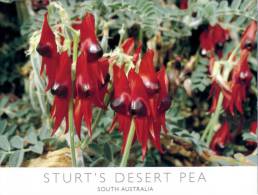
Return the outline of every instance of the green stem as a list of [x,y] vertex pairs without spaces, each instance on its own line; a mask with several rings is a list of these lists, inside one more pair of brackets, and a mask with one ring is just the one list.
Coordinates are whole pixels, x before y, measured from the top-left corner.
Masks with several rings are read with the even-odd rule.
[[[202,135],[201,140],[204,141],[206,140],[208,134],[208,137],[212,136],[211,135],[210,131],[211,132],[213,132],[214,129],[213,128],[214,126],[218,121],[221,109],[221,107],[223,100],[223,95],[221,92],[219,95],[219,98],[215,112],[213,113],[211,118],[204,131]],[[209,142],[207,138],[207,143],[209,146]]]
[[[70,141],[70,145],[72,162],[72,166],[75,167],[77,166],[76,159],[75,143],[74,139],[75,135],[74,123],[73,118],[73,94],[72,92],[71,95],[69,103],[69,111],[68,115],[69,119],[69,125]],[[73,59],[71,75],[72,79],[72,84],[71,91],[73,92],[74,90],[73,82],[74,80],[74,71],[76,66],[78,54],[78,48],[79,38],[79,34],[75,31],[74,30],[73,39]]]
[[126,167],[127,165],[128,160],[130,152],[130,151],[132,144],[133,139],[135,132],[135,127],[134,120],[132,120],[129,132],[127,139],[126,144],[123,155],[120,165],[120,167]]
[[75,143],[74,140],[75,133],[73,123],[74,122],[73,119],[73,99],[70,99],[69,104],[69,125],[70,141],[71,156],[72,160],[72,166],[75,167],[77,166],[76,161]]

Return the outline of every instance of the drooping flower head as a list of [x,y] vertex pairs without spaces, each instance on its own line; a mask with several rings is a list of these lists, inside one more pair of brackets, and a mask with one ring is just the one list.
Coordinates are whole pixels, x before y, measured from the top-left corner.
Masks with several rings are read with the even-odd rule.
[[[47,14],[45,14],[40,40],[37,49],[38,53],[42,56],[42,61],[41,74],[46,68],[46,73],[48,80],[47,90],[51,89],[52,94],[55,96],[51,111],[51,115],[54,120],[53,134],[55,133],[63,120],[64,118],[66,122],[66,133],[69,125],[68,122],[68,112],[70,103],[74,104],[73,107],[75,128],[79,139],[81,135],[81,124],[84,119],[87,128],[90,136],[92,133],[91,127],[92,115],[92,109],[96,106],[101,108],[105,108],[104,101],[104,97],[107,91],[107,84],[109,81],[108,67],[109,63],[107,59],[102,57],[103,52],[95,33],[95,23],[94,16],[88,12],[82,20],[76,19],[77,24],[72,26],[75,30],[80,31],[79,54],[76,66],[75,79],[73,82],[72,77],[72,56],[66,51],[64,51],[60,54],[58,53],[55,35],[49,25],[48,22]],[[62,37],[60,46],[64,41],[65,37],[63,35]],[[74,89],[72,92],[72,84],[74,81]],[[63,32],[61,28],[59,32]]]
[[87,13],[84,17],[80,24],[75,27],[80,31],[80,55],[79,55],[76,67],[75,92],[74,118],[76,131],[78,136],[80,137],[81,127],[82,120],[84,119],[89,135],[93,134],[92,133],[91,125],[92,119],[92,110],[94,106],[101,108],[105,108],[104,101],[104,97],[107,91],[107,83],[109,82],[109,78],[108,69],[109,63],[107,59],[102,57],[103,51],[98,41],[95,31],[95,20],[93,14]]
[[221,152],[222,149],[224,149],[225,145],[230,141],[231,137],[229,126],[228,122],[224,122],[221,126],[216,132],[214,135],[210,144],[210,148],[215,152],[217,153]]
[[62,121],[63,121],[64,118],[66,122],[66,128],[65,132],[69,131],[68,130],[69,125],[68,120],[68,115],[69,103],[72,93],[72,87],[71,70],[71,66],[72,62],[71,58],[68,54],[67,51],[61,53],[59,63],[59,68],[56,72],[55,80],[52,88],[51,89],[51,93],[55,96],[54,99],[53,105],[51,109],[51,115],[54,119],[54,123],[52,135],[56,132]]
[[232,77],[230,82],[231,94],[229,97],[225,97],[223,104],[224,108],[230,112],[232,114],[234,114],[234,107],[241,113],[243,113],[243,110],[242,105],[246,98],[246,94],[250,86],[250,85],[252,78],[252,74],[248,64],[248,60],[249,52],[246,50],[241,52],[240,60],[234,68],[232,72]]
[[162,149],[160,143],[160,134],[162,127],[164,131],[166,131],[165,122],[165,112],[170,107],[171,101],[168,92],[168,82],[164,67],[157,73],[155,72],[153,62],[153,50],[148,50],[142,58],[139,69],[139,73],[137,73],[132,68],[129,72],[127,77],[123,67],[113,66],[114,82],[114,95],[112,99],[111,107],[116,113],[111,128],[112,130],[117,122],[119,131],[123,133],[123,142],[122,150],[123,152],[129,131],[131,122],[134,121],[136,133],[134,139],[138,140],[142,147],[142,157],[144,158],[146,154],[148,141],[150,140],[157,149],[162,153]]
[[58,69],[59,59],[59,55],[57,50],[57,46],[54,33],[53,32],[48,23],[48,14],[46,13],[44,17],[44,20],[42,28],[41,36],[37,49],[38,53],[42,56],[42,64],[40,72],[42,74],[45,68],[46,72],[46,75],[48,79],[48,83],[46,89],[47,90],[51,88],[53,86],[56,74],[56,70]]
[[256,37],[257,27],[257,23],[256,21],[252,21],[249,25],[244,32],[242,36],[241,43],[241,49],[245,49],[249,50],[249,51],[253,49],[255,43]]
[[214,51],[221,59],[222,55],[222,51],[225,43],[229,38],[229,31],[224,29],[218,24],[217,24],[213,26],[208,26],[208,28],[203,31],[200,36],[200,40],[201,54],[205,55],[209,52],[213,53]]
[[213,81],[210,92],[210,97],[213,97],[212,104],[210,111],[214,112],[217,105],[218,100],[220,92],[222,92],[224,97],[223,98],[223,109],[234,115],[235,110],[242,114],[243,110],[242,106],[247,97],[247,91],[249,90],[251,81],[253,77],[248,63],[248,59],[250,55],[251,50],[255,41],[257,23],[253,21],[246,29],[242,36],[240,46],[240,56],[238,60],[236,55],[232,58],[234,65],[231,71],[227,80],[224,79],[222,75],[226,67],[220,69],[216,72],[217,67],[214,66],[215,62],[214,58],[211,56],[209,68],[212,78],[213,76]]

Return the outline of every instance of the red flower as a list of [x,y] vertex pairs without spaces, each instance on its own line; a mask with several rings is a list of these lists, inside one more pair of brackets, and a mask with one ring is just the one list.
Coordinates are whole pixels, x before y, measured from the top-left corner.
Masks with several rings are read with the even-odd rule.
[[45,67],[46,69],[46,73],[48,80],[48,84],[46,88],[46,90],[50,89],[53,85],[55,80],[56,71],[58,68],[59,59],[59,55],[57,51],[57,46],[55,40],[55,36],[48,23],[47,16],[49,15],[46,13],[44,17],[44,20],[42,29],[41,36],[37,49],[38,53],[42,56],[42,64],[40,72],[42,74]]
[[79,28],[80,28],[80,40],[81,50],[86,52],[88,61],[91,62],[98,60],[103,55],[103,51],[98,41],[97,37],[95,33],[95,20],[93,15],[89,13],[87,13],[84,17]]
[[132,54],[133,52],[133,63],[136,64],[139,58],[139,56],[141,52],[142,46],[141,42],[139,43],[137,48],[135,49],[134,54],[133,51],[135,46],[135,42],[134,38],[128,38],[123,42],[122,46],[123,52],[129,55]]
[[179,4],[179,8],[183,10],[188,9],[188,0],[178,0],[180,1]]
[[248,27],[247,27],[242,36],[241,43],[241,49],[243,49],[252,50],[254,46],[256,38],[257,24],[257,22],[256,21],[252,21]]
[[142,59],[139,70],[139,75],[132,68],[129,72],[128,79],[123,69],[115,65],[113,66],[114,84],[114,96],[111,105],[112,108],[116,113],[111,126],[111,131],[115,126],[117,121],[119,126],[119,131],[123,133],[123,141],[122,152],[124,149],[132,119],[134,119],[136,132],[135,139],[138,140],[142,147],[142,157],[145,157],[147,150],[147,141],[150,139],[157,149],[162,152],[160,144],[160,132],[162,127],[166,131],[165,122],[165,111],[170,107],[171,101],[168,92],[168,82],[164,67],[157,73],[155,73],[153,63],[153,50],[148,50]]
[[256,134],[257,130],[257,121],[253,121],[252,123],[251,121],[250,128],[250,133]]
[[100,45],[97,39],[95,32],[95,24],[94,15],[87,13],[79,25],[75,26],[75,28],[80,30],[80,46],[81,54],[78,58],[76,69],[75,92],[74,118],[76,131],[80,139],[81,126],[81,122],[84,118],[84,120],[90,136],[92,133],[91,125],[92,119],[92,110],[94,106],[104,108],[104,97],[107,91],[107,83],[109,82],[109,78],[108,69],[109,63],[107,59],[101,57],[103,53]]
[[[73,25],[73,28],[80,31],[80,41],[79,45],[80,51],[80,55],[78,58],[76,68],[76,76],[75,81],[72,81],[71,74],[71,66],[72,62],[71,57],[68,56],[67,52],[63,52],[60,57],[57,51],[57,46],[55,40],[55,36],[48,24],[46,13],[44,20],[41,37],[37,50],[42,57],[42,61],[41,74],[45,66],[46,68],[46,74],[48,78],[48,83],[47,90],[51,88],[52,95],[55,95],[53,106],[51,111],[51,115],[54,119],[53,135],[54,134],[65,117],[66,123],[66,133],[68,129],[68,118],[69,102],[74,103],[74,121],[77,134],[80,139],[81,123],[83,118],[91,136],[91,132],[92,110],[94,106],[104,108],[104,96],[107,91],[107,84],[109,80],[108,68],[109,64],[108,60],[104,58],[101,58],[102,54],[102,50],[98,42],[95,32],[95,25],[94,16],[91,14],[86,14],[82,21],[76,20],[76,22],[80,24]],[[75,82],[75,88],[72,93],[72,82]],[[71,100],[72,94],[73,93],[75,100]],[[65,40],[61,40],[62,43]]]
[[53,105],[51,109],[51,115],[54,119],[54,123],[52,135],[54,134],[60,125],[63,119],[65,118],[66,124],[66,128],[65,132],[67,132],[69,127],[68,120],[68,116],[69,102],[72,94],[71,87],[72,89],[71,70],[71,65],[72,61],[70,57],[68,55],[66,50],[65,52],[61,53],[60,58],[59,68],[57,72],[56,73],[54,84],[52,88],[51,89],[51,93],[55,96]]
[[143,57],[140,66],[139,71],[139,75],[140,75],[147,90],[147,93],[151,96],[155,94],[159,91],[160,88],[158,79],[155,71],[153,62],[154,52],[153,50],[148,50]]
[[225,146],[231,138],[229,127],[229,126],[228,122],[224,122],[220,128],[218,129],[214,135],[210,144],[210,148],[217,153],[219,153],[222,148],[223,150]]
[[230,111],[231,114],[234,114],[234,106],[241,113],[243,113],[242,105],[246,98],[246,91],[249,89],[252,78],[252,74],[249,67],[248,63],[248,59],[249,53],[246,49],[241,52],[241,56],[240,59],[238,63],[234,68],[232,72],[232,76],[230,84],[231,92],[231,93],[230,97],[226,97],[224,100],[223,105],[225,109]]
[[215,52],[221,59],[222,55],[222,52],[224,44],[229,38],[229,31],[224,29],[218,24],[214,25],[216,26],[210,26],[205,30],[201,33],[200,38],[200,46],[202,50],[201,51],[202,54],[206,56],[207,52]]
[[[114,79],[114,95],[113,100],[111,104],[112,109],[116,112],[116,115],[111,126],[111,130],[114,128],[115,122],[118,122],[120,132],[123,132],[124,136],[124,140],[122,150],[123,152],[127,138],[132,118],[134,117],[135,120],[136,132],[137,137],[143,148],[143,157],[146,152],[147,144],[148,129],[147,116],[150,115],[150,110],[147,93],[146,94],[145,88],[141,79],[139,75],[135,73],[135,71],[131,69],[127,78],[123,69],[115,65],[114,65],[113,69]],[[147,125],[143,125],[144,122]]]

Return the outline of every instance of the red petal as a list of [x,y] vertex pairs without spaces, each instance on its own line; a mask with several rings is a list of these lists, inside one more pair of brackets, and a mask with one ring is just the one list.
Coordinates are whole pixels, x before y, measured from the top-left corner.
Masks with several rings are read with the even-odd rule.
[[210,147],[212,150],[217,151],[217,147],[219,146],[223,146],[224,147],[227,142],[228,142],[230,137],[229,124],[226,122],[225,121],[222,125],[217,131],[214,135],[211,142]]
[[113,81],[114,87],[114,96],[115,98],[120,97],[121,94],[124,93],[130,94],[130,90],[128,80],[125,73],[121,68],[116,65],[114,65],[113,68],[113,77],[114,77],[113,79],[114,83]]
[[71,95],[71,59],[68,55],[67,51],[66,51],[61,54],[60,59],[60,65],[59,63],[60,70],[57,72],[55,81],[56,83],[64,86],[67,87],[68,93],[66,97],[67,98],[61,98],[57,96],[55,96],[54,102],[52,107],[51,114],[55,121],[54,122],[53,133],[51,134],[54,134],[60,125],[64,117],[65,117],[66,121],[66,132],[67,132],[69,124],[68,123],[68,114],[69,102]]
[[42,64],[40,72],[41,75],[43,71],[46,66],[46,74],[48,78],[48,84],[46,88],[46,90],[50,89],[53,85],[55,77],[55,74],[58,67],[58,61],[59,59],[57,51],[57,46],[55,40],[55,36],[53,32],[48,23],[48,19],[47,18],[48,14],[46,13],[44,17],[44,20],[42,28],[41,36],[38,47],[37,49],[42,56]]
[[133,63],[136,64],[139,58],[142,48],[142,43],[139,43],[138,49],[137,47],[136,49],[133,56]]
[[68,116],[69,100],[61,98],[60,98],[56,96],[54,100],[54,102],[52,108],[52,117],[54,120],[54,124],[53,128],[52,135],[54,135],[64,118],[66,119],[66,130],[64,131],[67,131],[69,125],[68,122]]
[[152,95],[158,92],[159,88],[159,84],[156,73],[155,71],[153,62],[154,52],[153,50],[148,50],[144,55],[141,61],[141,62],[139,70],[139,74],[141,77],[149,95]]
[[81,138],[81,123],[83,115],[82,110],[82,101],[80,99],[76,98],[74,106],[74,121],[76,132],[79,138],[80,140]]
[[200,46],[201,48],[207,50],[205,51],[209,51],[213,50],[214,46],[214,45],[213,41],[212,36],[209,30],[206,30],[202,32],[200,36]]
[[82,110],[85,123],[88,130],[89,137],[90,136],[92,136],[92,130],[91,126],[92,120],[92,105],[91,101],[85,100],[83,100],[83,105],[82,109],[84,110]]
[[227,40],[229,36],[229,32],[221,27],[219,24],[215,24],[217,25],[213,26],[211,30],[213,35],[213,40],[215,44],[218,43],[223,43]]
[[179,8],[183,10],[188,9],[188,0],[180,0]]
[[150,115],[150,106],[148,100],[148,95],[147,95],[145,87],[141,78],[138,74],[137,75],[133,69],[132,68],[129,72],[128,78],[129,84],[131,91],[131,96],[132,102],[137,100],[139,98],[145,104],[147,111],[147,115]]
[[257,22],[253,20],[246,29],[243,34],[241,40],[241,49],[245,49],[246,48],[246,44],[249,43],[254,44],[256,37],[257,26]]
[[88,39],[89,39],[94,42],[97,42],[97,38],[95,32],[95,22],[94,15],[90,13],[87,13],[84,17],[81,23],[80,34],[80,39],[81,43],[87,40]]
[[127,39],[126,39],[122,45],[122,48],[124,52],[125,53],[129,55],[132,51],[134,48],[134,43],[135,45],[134,38],[129,38]]

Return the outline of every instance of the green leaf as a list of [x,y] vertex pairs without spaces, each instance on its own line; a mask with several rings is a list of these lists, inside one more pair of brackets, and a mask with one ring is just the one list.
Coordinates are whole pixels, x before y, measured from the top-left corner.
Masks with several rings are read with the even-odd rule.
[[4,136],[0,136],[0,148],[6,151],[10,151],[11,149],[10,143],[9,142],[7,138],[7,136],[3,135]]
[[8,166],[13,167],[17,167],[21,166],[22,163],[24,158],[24,151],[22,150],[18,150],[16,151],[15,151],[10,155],[9,160],[7,164]]
[[23,148],[24,140],[24,139],[19,136],[15,136],[13,137],[12,137],[11,141],[10,139],[11,146],[18,149],[22,149]]
[[25,139],[27,139],[25,140],[32,144],[36,144],[38,142],[36,133],[33,131],[31,132],[27,135]]
[[8,136],[12,136],[17,128],[17,125],[15,124],[9,127],[8,128],[6,131],[6,133]]
[[113,157],[113,154],[112,149],[108,143],[105,143],[104,146],[104,156],[108,161],[112,161]]
[[42,142],[38,142],[33,146],[31,146],[31,151],[32,151],[38,154],[42,154],[43,153],[44,143]]
[[257,142],[257,138],[256,134],[251,133],[247,132],[248,133],[244,133],[243,136],[242,134],[243,140],[248,141],[250,141]]
[[105,159],[103,157],[99,157],[98,159],[93,162],[88,166],[93,167],[103,166],[105,163]]
[[9,97],[7,96],[5,96],[1,98],[0,103],[0,110],[4,108],[8,102],[9,101]]
[[7,121],[5,120],[1,120],[0,123],[0,134],[4,134],[3,133],[5,130],[7,126]]
[[233,0],[231,4],[231,8],[236,9],[238,9],[241,4],[242,0]]
[[40,140],[50,139],[49,138],[51,137],[51,133],[47,127],[43,127],[40,129],[40,133],[39,136]]
[[7,156],[7,153],[3,151],[0,151],[0,165],[1,165]]

